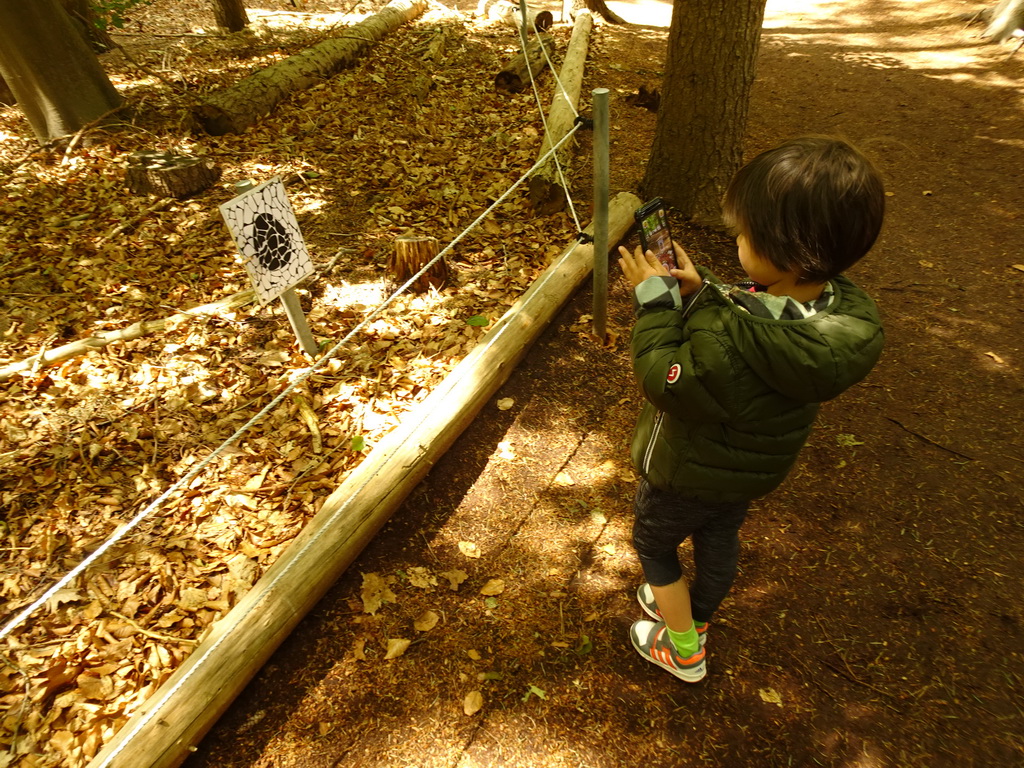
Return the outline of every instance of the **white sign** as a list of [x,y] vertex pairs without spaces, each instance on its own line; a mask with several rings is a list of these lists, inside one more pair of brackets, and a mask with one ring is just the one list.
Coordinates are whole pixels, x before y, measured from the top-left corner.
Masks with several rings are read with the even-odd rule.
[[246,261],[245,266],[262,307],[315,271],[283,184],[278,177],[247,191],[221,205],[220,210],[235,243]]

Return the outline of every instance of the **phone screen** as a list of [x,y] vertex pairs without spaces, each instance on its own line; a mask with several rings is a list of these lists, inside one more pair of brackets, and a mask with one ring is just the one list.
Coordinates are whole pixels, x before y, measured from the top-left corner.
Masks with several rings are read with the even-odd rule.
[[644,250],[651,250],[663,265],[669,270],[677,268],[671,240],[671,236],[666,212],[664,208],[659,207],[644,213],[640,221],[641,237],[641,245]]

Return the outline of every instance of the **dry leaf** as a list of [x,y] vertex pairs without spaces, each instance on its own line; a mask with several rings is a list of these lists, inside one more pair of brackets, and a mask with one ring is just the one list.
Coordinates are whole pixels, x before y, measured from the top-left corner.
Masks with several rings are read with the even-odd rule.
[[354,658],[361,661],[366,660],[365,647],[366,639],[361,637],[356,639],[353,645],[353,650]]
[[487,581],[480,591],[480,594],[488,596],[493,596],[503,593],[505,589],[505,585],[503,579],[492,579]]
[[459,541],[458,546],[461,553],[467,557],[474,558],[481,558],[481,551],[476,543],[464,541]]
[[386,581],[376,573],[363,574],[361,594],[364,612],[374,615],[384,602],[396,602],[397,598],[388,586]]
[[474,649],[469,649],[471,650],[467,650],[467,656],[473,660],[477,661],[481,660],[482,656],[478,651]]
[[402,638],[388,638],[387,650],[385,656],[385,660],[392,660],[402,656],[411,644],[410,640]]
[[451,591],[458,591],[460,585],[468,578],[468,574],[461,570],[455,570],[443,572],[439,575],[449,581],[449,587]]
[[478,712],[483,706],[484,701],[481,691],[472,691],[466,695],[463,704],[463,708],[464,712],[467,716],[471,716]]
[[417,631],[424,632],[428,631],[435,627],[439,621],[440,618],[438,614],[430,610],[425,610],[414,622],[414,627]]
[[780,706],[782,706],[782,701],[781,696],[778,692],[771,688],[759,689],[758,693],[762,701]]
[[437,585],[437,578],[431,574],[427,568],[423,567],[410,567],[407,572],[410,584],[413,586],[424,589],[429,589],[433,586]]
[[570,486],[575,485],[574,479],[567,473],[563,471],[558,473],[555,477],[555,483],[561,485],[565,485]]
[[516,458],[516,455],[512,449],[510,442],[506,441],[498,442],[498,457],[502,459],[511,460]]
[[1024,272],[1024,264],[1013,264],[1012,268],[1022,272]]
[[993,352],[986,352],[985,355],[989,357],[999,364],[1004,364],[1005,362],[1000,356]]
[[498,400],[496,404],[499,410],[505,411],[511,409],[514,405],[514,398],[503,398]]

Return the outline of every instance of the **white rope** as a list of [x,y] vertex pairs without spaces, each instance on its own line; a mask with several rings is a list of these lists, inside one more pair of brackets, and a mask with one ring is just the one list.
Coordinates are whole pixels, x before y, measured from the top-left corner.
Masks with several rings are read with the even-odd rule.
[[568,134],[453,240],[417,273],[410,278],[372,311],[318,361],[311,367],[298,370],[291,383],[217,448],[136,515],[121,526],[91,554],[0,629],[0,641],[7,637],[58,592],[72,582],[162,505],[176,491],[189,484],[215,459],[236,442],[250,429],[265,418],[282,400],[322,367],[357,333],[381,313],[481,222],[571,137],[579,126],[575,126]]
[[[544,135],[548,136],[548,128],[543,105],[527,52],[526,28],[527,24],[525,0],[520,0],[520,24],[517,24],[523,56],[530,79],[531,87],[535,97],[544,130]],[[545,58],[563,98],[575,117],[579,118],[579,113],[575,108],[567,92],[540,36],[538,30],[538,42]],[[577,231],[581,233],[582,227],[577,215],[571,196],[568,192],[569,185],[564,175],[557,153],[553,157],[557,175],[562,187],[566,190],[566,200]],[[574,129],[569,135],[575,132]]]

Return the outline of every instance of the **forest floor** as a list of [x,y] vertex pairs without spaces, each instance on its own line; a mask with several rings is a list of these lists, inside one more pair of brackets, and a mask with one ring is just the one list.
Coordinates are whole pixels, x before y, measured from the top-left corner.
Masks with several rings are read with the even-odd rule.
[[[887,352],[869,379],[826,406],[795,472],[777,492],[755,504],[744,530],[740,579],[712,625],[707,680],[688,686],[641,659],[627,641],[641,575],[629,542],[635,478],[627,454],[639,403],[629,366],[630,299],[622,280],[612,279],[610,320],[617,342],[601,347],[589,337],[590,290],[577,293],[501,390],[185,761],[188,768],[564,766],[1007,766],[1024,764],[1024,612],[1017,591],[1024,575],[1022,321],[1024,317],[1024,53],[982,42],[960,15],[980,5],[948,1],[778,2],[769,2],[745,148],[750,155],[797,134],[841,134],[864,147],[885,175],[889,206],[883,238],[851,275],[877,299],[887,327]],[[408,227],[452,235],[535,159],[541,131],[532,95],[495,97],[487,74],[515,48],[510,32],[442,13],[406,26],[356,68],[288,102],[241,137],[209,137],[183,129],[187,92],[214,87],[311,42],[318,27],[217,40],[174,36],[203,24],[204,10],[181,19],[181,3],[161,2],[144,11],[123,39],[135,62],[108,53],[105,68],[141,105],[132,127],[64,155],[37,151],[15,110],[0,111],[5,179],[0,367],[70,340],[215,300],[245,287],[241,269],[216,213],[236,180],[283,176],[320,274],[300,292],[318,334],[335,341],[383,295],[387,241]],[[107,559],[7,639],[0,683],[6,766],[82,765],[272,561],[361,455],[467,351],[483,329],[467,318],[495,318],[575,233],[569,215],[533,219],[517,198],[453,258],[450,288],[401,303],[351,354],[299,393],[320,418],[319,452],[296,399]],[[270,308],[219,315],[0,381],[0,497],[5,537],[0,585],[8,619],[231,433],[305,364],[279,311]],[[631,25],[596,25],[583,90],[606,86],[612,93],[612,191],[637,190],[657,116],[626,101],[640,87],[658,87],[667,31],[667,5],[614,3]],[[217,158],[226,168],[222,185],[194,199],[157,209],[120,189],[124,155],[178,135],[176,147]],[[736,277],[735,250],[726,236],[672,221],[694,260]],[[589,219],[589,146],[585,137],[571,179],[581,218]],[[419,103],[411,86],[438,35],[449,36],[431,70],[435,88]],[[412,641],[398,657],[385,658],[397,639]],[[282,3],[268,19],[301,16]]]

